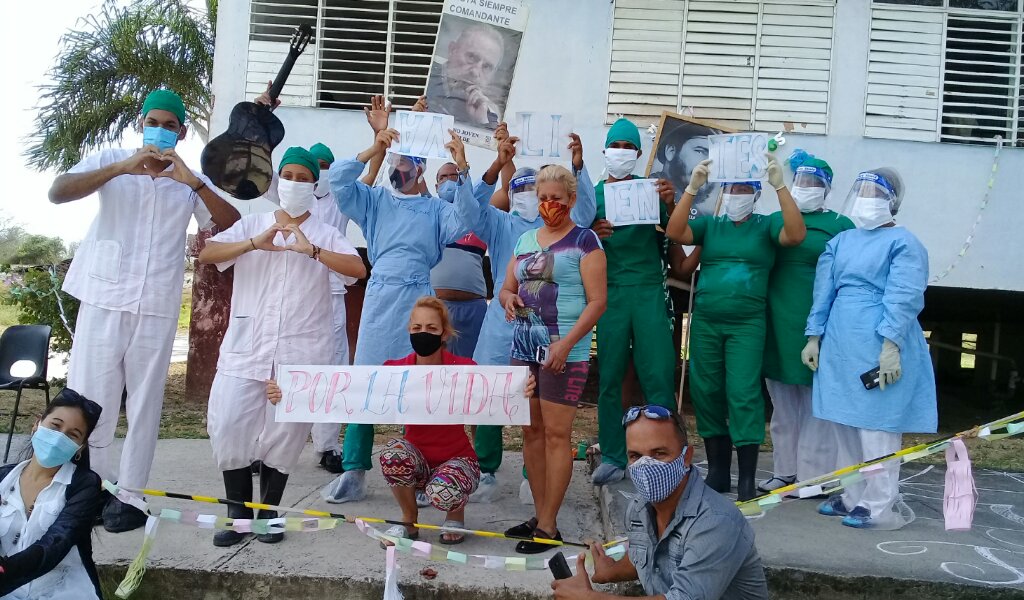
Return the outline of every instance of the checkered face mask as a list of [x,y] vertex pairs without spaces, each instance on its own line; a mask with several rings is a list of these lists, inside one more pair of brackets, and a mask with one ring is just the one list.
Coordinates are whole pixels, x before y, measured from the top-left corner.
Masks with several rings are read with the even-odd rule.
[[651,503],[659,503],[669,497],[679,486],[689,469],[685,464],[685,457],[688,448],[684,447],[679,457],[671,462],[663,462],[649,456],[643,456],[628,467],[630,477],[640,495]]

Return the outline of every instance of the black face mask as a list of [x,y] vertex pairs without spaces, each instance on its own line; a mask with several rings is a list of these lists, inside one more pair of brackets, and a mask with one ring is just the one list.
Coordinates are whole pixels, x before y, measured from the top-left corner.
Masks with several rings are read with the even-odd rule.
[[413,349],[416,354],[423,357],[432,355],[440,349],[444,343],[441,335],[428,332],[410,333],[410,341]]

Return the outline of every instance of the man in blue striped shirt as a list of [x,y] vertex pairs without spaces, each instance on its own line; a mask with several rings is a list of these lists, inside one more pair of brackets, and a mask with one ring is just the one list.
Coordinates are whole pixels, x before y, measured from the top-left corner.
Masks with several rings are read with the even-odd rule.
[[688,445],[686,433],[678,414],[661,406],[632,407],[623,418],[626,435],[629,474],[639,493],[627,507],[625,522],[629,543],[628,557],[618,561],[609,558],[598,543],[592,546],[595,568],[593,578],[588,577],[582,554],[578,561],[576,576],[552,583],[556,600],[595,600],[619,597],[594,591],[590,582],[607,583],[639,580],[648,597],[669,600],[767,600],[768,596],[764,572],[754,542],[753,531],[735,505],[706,486],[696,469],[691,468],[692,450]]

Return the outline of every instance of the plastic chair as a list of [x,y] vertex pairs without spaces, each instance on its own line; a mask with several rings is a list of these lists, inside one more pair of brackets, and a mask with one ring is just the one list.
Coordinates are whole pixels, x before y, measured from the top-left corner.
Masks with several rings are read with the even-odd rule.
[[18,325],[7,328],[0,337],[0,391],[17,391],[3,461],[7,463],[23,389],[39,389],[44,390],[47,406],[50,402],[47,369],[51,331],[50,325]]

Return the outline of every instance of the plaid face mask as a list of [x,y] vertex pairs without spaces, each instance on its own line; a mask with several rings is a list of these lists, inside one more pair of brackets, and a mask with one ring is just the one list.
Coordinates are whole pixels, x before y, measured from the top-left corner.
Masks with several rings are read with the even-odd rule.
[[628,467],[630,476],[639,494],[651,503],[658,503],[669,497],[678,487],[689,470],[689,467],[685,465],[686,447],[684,447],[679,457],[670,462],[663,462],[649,456],[641,457]]

